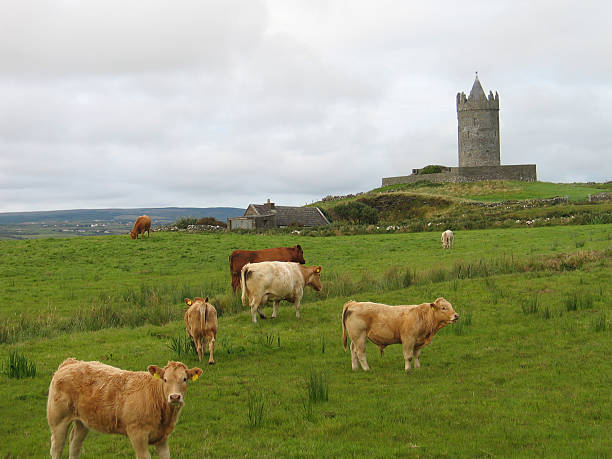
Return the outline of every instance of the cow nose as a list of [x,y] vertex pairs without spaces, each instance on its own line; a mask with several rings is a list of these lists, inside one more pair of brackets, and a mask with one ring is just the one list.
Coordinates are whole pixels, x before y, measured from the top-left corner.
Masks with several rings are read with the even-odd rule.
[[459,315],[457,314],[454,315],[454,320],[458,320],[459,319]]
[[181,394],[170,394],[169,397],[171,403],[181,402]]

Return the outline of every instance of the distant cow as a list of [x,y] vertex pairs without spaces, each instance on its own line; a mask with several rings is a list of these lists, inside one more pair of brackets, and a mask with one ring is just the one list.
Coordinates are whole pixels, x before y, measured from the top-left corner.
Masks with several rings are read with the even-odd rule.
[[90,428],[102,433],[127,435],[130,440],[138,458],[150,458],[148,447],[155,444],[159,457],[169,457],[168,438],[173,430],[184,402],[188,380],[196,380],[203,372],[198,368],[189,369],[181,362],[170,362],[163,368],[150,364],[147,372],[127,371],[97,362],[86,362],[69,358],[60,364],[50,383],[47,407],[47,417],[51,432],[51,458],[60,459],[70,423],[74,423],[70,437],[69,446],[69,458],[78,458],[84,440]]
[[442,233],[441,240],[443,249],[448,249],[452,248],[453,244],[454,238],[453,232],[451,230],[447,230]]
[[254,263],[266,261],[273,261],[296,262],[302,264],[306,264],[303,255],[303,251],[300,245],[290,247],[280,247],[249,251],[250,250],[236,250],[229,256],[230,270],[232,277],[232,288],[234,293],[240,284],[240,276],[241,270],[246,263]]
[[214,364],[214,351],[217,331],[218,327],[217,312],[214,306],[210,304],[208,296],[204,299],[197,297],[192,300],[185,297],[185,302],[190,308],[185,312],[184,319],[187,333],[191,338],[195,344],[200,363],[202,361],[202,357],[205,350],[205,342],[208,341],[209,351],[209,364]]
[[141,234],[144,239],[144,233],[147,232],[149,238],[150,234],[151,221],[150,217],[146,215],[142,215],[137,218],[135,222],[134,226],[130,233],[131,239],[137,239],[139,234]]
[[[245,265],[241,271],[242,305],[247,306],[247,299],[251,309],[252,321],[257,322],[256,315],[258,308],[263,308],[268,300],[274,301],[273,318],[277,316],[279,301],[284,300],[294,302],[296,310],[296,317],[300,318],[299,308],[305,286],[308,285],[320,292],[322,287],[320,279],[321,266],[311,267],[301,266],[297,263],[272,261],[270,262],[250,263]],[[260,317],[266,318],[260,310]]]
[[350,350],[353,370],[357,370],[360,363],[363,370],[370,370],[366,358],[366,338],[378,346],[382,354],[386,345],[402,343],[406,371],[410,370],[410,362],[414,357],[414,368],[420,368],[419,356],[422,348],[430,343],[437,332],[445,326],[456,321],[459,317],[450,303],[443,298],[439,298],[433,303],[425,303],[418,305],[407,305],[391,306],[377,303],[348,301],[344,306],[342,315],[343,345],[346,351],[347,345],[347,332],[351,340]]

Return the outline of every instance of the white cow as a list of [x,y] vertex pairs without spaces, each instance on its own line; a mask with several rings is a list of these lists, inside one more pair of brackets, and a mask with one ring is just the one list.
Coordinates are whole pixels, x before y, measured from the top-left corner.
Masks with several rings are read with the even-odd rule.
[[443,249],[448,249],[452,248],[453,244],[454,238],[453,232],[451,230],[447,230],[442,233],[441,240]]
[[[306,285],[313,287],[316,291],[320,291],[322,287],[320,279],[321,266],[308,267],[292,262],[267,261],[269,262],[249,263],[242,268],[241,273],[242,304],[247,307],[247,299],[251,309],[252,321],[256,324],[258,308],[263,308],[268,300],[274,300],[273,319],[277,316],[279,301],[284,300],[294,302],[296,309],[296,317],[300,318],[299,306],[303,295],[303,290]],[[261,318],[266,317],[260,312]]]

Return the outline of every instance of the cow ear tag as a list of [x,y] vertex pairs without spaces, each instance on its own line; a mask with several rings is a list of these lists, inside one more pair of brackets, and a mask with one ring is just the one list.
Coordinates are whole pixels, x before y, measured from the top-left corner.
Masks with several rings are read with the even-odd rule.
[[197,373],[193,375],[192,380],[192,381],[196,382],[199,377]]
[[315,273],[320,273],[321,271],[321,269],[320,268],[316,268],[315,271]]
[[186,303],[190,306],[192,305],[192,301],[190,300]]
[[435,305],[436,304],[432,303],[430,305],[432,309],[435,309]]
[[156,379],[160,379],[160,377],[158,373],[155,373],[153,377]]

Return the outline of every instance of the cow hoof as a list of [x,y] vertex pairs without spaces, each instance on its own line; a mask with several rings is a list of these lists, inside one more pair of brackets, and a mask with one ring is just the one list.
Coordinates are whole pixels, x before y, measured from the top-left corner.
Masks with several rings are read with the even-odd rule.
[[215,363],[213,360],[212,362],[208,362],[210,366],[211,365],[214,365]]

